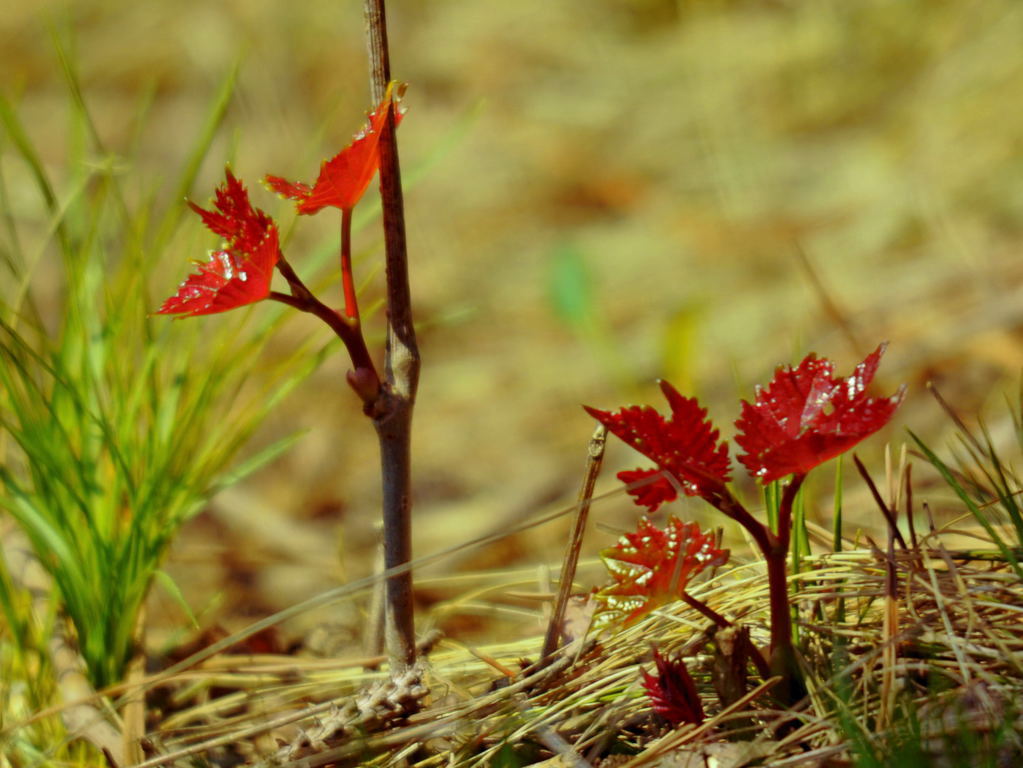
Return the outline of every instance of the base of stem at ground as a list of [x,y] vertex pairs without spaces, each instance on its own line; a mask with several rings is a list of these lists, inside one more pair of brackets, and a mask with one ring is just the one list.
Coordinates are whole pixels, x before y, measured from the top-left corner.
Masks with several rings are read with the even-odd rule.
[[[383,493],[384,565],[387,571],[406,565],[411,559],[411,475],[410,434],[412,407],[410,402],[395,398],[392,409],[382,418],[374,422],[380,443]],[[412,575],[410,569],[390,576],[387,581],[385,595],[385,637],[393,674],[414,666],[416,659]]]
[[806,695],[806,687],[792,640],[792,616],[788,598],[786,549],[780,549],[767,554],[767,565],[770,601],[771,648],[769,662],[771,675],[783,678],[772,688],[772,695],[782,705],[788,707],[794,705]]

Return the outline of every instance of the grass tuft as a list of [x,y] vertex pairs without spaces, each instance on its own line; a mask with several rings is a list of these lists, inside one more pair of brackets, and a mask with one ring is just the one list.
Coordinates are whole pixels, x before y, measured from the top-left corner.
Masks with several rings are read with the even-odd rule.
[[[11,172],[31,181],[41,205],[34,218],[8,216],[2,268],[9,272],[0,295],[0,507],[20,528],[50,584],[25,583],[24,574],[0,570],[0,601],[8,626],[0,637],[0,664],[4,664],[4,687],[3,728],[54,702],[55,688],[46,649],[52,623],[70,619],[91,685],[100,690],[119,682],[144,643],[138,619],[149,590],[160,577],[160,565],[179,528],[219,490],[272,460],[294,440],[290,436],[237,461],[239,454],[270,409],[317,365],[324,355],[304,345],[268,369],[255,363],[280,312],[248,317],[248,324],[196,323],[174,326],[164,317],[152,317],[151,281],[166,279],[165,262],[181,270],[181,243],[174,230],[184,206],[178,196],[165,208],[132,193],[131,157],[116,157],[100,140],[79,88],[73,64],[55,37],[69,92],[71,135],[85,134],[85,141],[69,141],[66,179],[53,179],[12,103],[0,95],[0,144],[14,153],[0,170],[0,189],[9,189]],[[207,121],[173,189],[188,192],[228,106],[235,73],[230,73],[211,107]],[[41,617],[26,601],[25,589],[52,589],[52,612]],[[2,749],[28,750],[36,738],[4,732]],[[55,292],[57,311],[41,311],[38,295]],[[197,236],[188,248],[203,252]]]

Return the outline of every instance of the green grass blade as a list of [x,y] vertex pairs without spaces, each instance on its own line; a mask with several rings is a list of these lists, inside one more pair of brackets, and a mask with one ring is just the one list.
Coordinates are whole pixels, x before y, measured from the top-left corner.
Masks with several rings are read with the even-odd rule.
[[965,489],[947,465],[912,431],[908,430],[909,434],[925,457],[931,463],[968,509],[974,518],[984,529],[1019,578],[1023,580],[1023,569],[1015,555],[1012,547],[1007,544],[988,519],[985,513]]

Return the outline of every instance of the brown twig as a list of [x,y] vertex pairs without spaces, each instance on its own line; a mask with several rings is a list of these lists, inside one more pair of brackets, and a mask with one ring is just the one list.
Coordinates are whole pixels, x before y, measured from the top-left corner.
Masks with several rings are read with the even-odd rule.
[[894,538],[899,544],[901,549],[906,550],[908,545],[898,529],[896,520],[892,512],[882,498],[876,486],[862,462],[854,452],[853,460],[857,469],[867,485],[876,503],[880,509],[886,520]]
[[[411,424],[420,370],[420,359],[413,322],[409,282],[402,188],[395,131],[394,104],[392,100],[379,140],[380,166],[379,170],[386,257],[387,309],[387,334],[385,358],[385,386],[372,413],[381,449],[385,565],[388,570],[411,560],[411,461],[410,446]],[[412,580],[410,571],[389,578],[387,584],[386,638],[393,673],[415,664]],[[371,95],[374,103],[381,102],[391,81],[384,0],[365,0],[364,9],[370,68]]]
[[577,566],[595,483],[602,465],[606,440],[607,428],[599,422],[588,443],[588,455],[583,483],[579,493],[574,522],[560,576],[558,593],[547,629],[540,657],[541,664],[556,651],[562,633],[561,629]]

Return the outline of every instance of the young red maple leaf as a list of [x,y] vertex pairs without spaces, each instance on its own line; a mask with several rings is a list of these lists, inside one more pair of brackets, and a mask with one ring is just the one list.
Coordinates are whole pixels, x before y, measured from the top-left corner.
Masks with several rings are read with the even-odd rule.
[[396,89],[393,84],[388,87],[382,102],[369,114],[369,122],[354,138],[352,142],[333,158],[322,163],[319,175],[314,185],[297,182],[290,182],[280,177],[267,175],[264,180],[265,186],[284,197],[297,201],[296,209],[299,214],[311,215],[328,206],[350,211],[357,204],[376,172],[379,162],[378,143],[392,100],[395,105],[395,127],[401,122],[404,112],[400,106],[401,88]]
[[690,581],[706,568],[727,563],[729,550],[717,549],[714,535],[702,533],[697,523],[685,523],[670,515],[664,529],[658,528],[645,517],[640,518],[636,532],[624,534],[615,545],[602,551],[601,556],[614,582],[595,594],[598,600],[614,613],[626,613],[624,624],[631,624],[658,607],[678,600]]
[[[626,470],[617,474],[626,484],[635,484],[659,474],[663,470],[669,473],[688,496],[709,496],[722,488],[729,478],[728,444],[718,441],[718,432],[706,418],[707,413],[695,399],[682,397],[667,381],[661,381],[660,385],[673,414],[667,419],[650,406],[628,406],[614,413],[584,406],[585,410],[626,443],[655,462],[659,469]],[[652,513],[664,502],[677,498],[676,485],[661,474],[656,480],[649,481],[628,490],[637,504],[647,506]]]
[[278,229],[272,219],[262,211],[251,206],[245,186],[227,169],[225,183],[217,189],[214,200],[214,210],[205,210],[190,202],[192,209],[198,213],[208,228],[226,240],[223,249],[211,252],[209,262],[198,263],[198,271],[188,276],[176,293],[164,302],[157,313],[190,316],[218,313],[264,299],[269,295],[273,269],[280,256]]
[[265,299],[269,294],[273,267],[280,256],[277,229],[272,225],[267,235],[251,254],[230,250],[213,251],[208,262],[198,263],[198,271],[190,275],[181,284],[176,294],[167,299],[157,313],[191,316],[219,313]]
[[215,211],[206,210],[189,200],[188,206],[200,216],[204,224],[212,231],[226,240],[230,249],[244,253],[252,253],[263,240],[274,223],[272,218],[260,209],[253,208],[244,184],[232,174],[229,167],[225,169],[226,181],[216,189],[213,203]]
[[693,680],[685,664],[681,659],[669,660],[654,649],[654,660],[657,670],[657,676],[650,675],[645,669],[641,669],[644,688],[649,698],[654,711],[669,722],[674,727],[687,723],[698,725],[704,721],[705,715]]
[[738,460],[760,481],[766,483],[791,474],[804,474],[816,466],[846,451],[887,424],[905,395],[905,385],[888,398],[867,398],[866,390],[873,378],[887,344],[882,344],[858,365],[850,378],[833,378],[833,362],[810,354],[797,367],[780,366],[766,388],[757,388],[754,404],[743,401],[741,415],[736,424],[738,431],[735,441],[745,452]]

